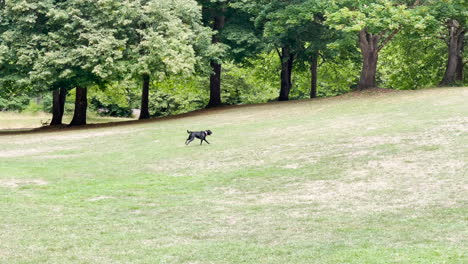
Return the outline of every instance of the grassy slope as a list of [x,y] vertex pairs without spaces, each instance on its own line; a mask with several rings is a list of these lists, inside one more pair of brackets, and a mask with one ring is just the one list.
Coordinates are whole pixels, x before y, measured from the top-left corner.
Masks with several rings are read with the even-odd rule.
[[[468,121],[467,88],[450,88],[371,95],[354,95],[311,101],[302,101],[213,110],[189,117],[129,126],[0,137],[0,262],[11,263],[344,263],[466,263],[468,248],[468,194],[467,169]],[[186,129],[213,129],[210,146],[184,145]]]

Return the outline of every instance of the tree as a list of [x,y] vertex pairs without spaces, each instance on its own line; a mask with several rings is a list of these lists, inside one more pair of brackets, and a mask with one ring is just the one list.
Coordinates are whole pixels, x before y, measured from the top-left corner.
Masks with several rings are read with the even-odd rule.
[[[52,90],[62,88],[76,88],[77,94],[74,116],[70,125],[86,125],[87,93],[88,86],[103,85],[118,76],[118,61],[122,56],[126,40],[122,37],[117,26],[121,21],[122,13],[122,2],[117,0],[98,1],[82,0],[56,1],[13,0],[7,1],[3,12],[10,21],[6,26],[7,30],[2,32],[2,39],[9,52],[8,70],[2,79],[15,86],[23,89],[30,88],[37,93],[45,87]],[[54,113],[61,116],[54,118],[54,124],[60,123],[64,100],[65,92],[61,96],[55,92],[55,100]]]
[[252,5],[253,1],[233,0],[197,0],[202,6],[203,20],[204,24],[212,28],[214,32],[212,39],[212,44],[215,52],[211,53],[210,64],[211,68],[210,83],[210,99],[207,107],[214,107],[222,104],[222,95],[221,82],[222,80],[223,62],[228,61],[232,61],[236,63],[248,63],[248,58],[256,56],[262,48],[262,44],[259,38],[260,33],[255,27],[253,22],[254,18],[247,8]]
[[329,28],[323,24],[324,18],[323,11],[327,5],[327,1],[315,0],[282,1],[278,0],[262,0],[264,1],[248,2],[244,4],[244,9],[249,11],[255,19],[255,24],[257,28],[261,33],[261,41],[263,42],[264,52],[276,51],[279,57],[281,65],[280,76],[280,90],[278,100],[282,101],[289,100],[289,95],[292,88],[292,72],[294,68],[306,62],[310,65],[311,79],[311,84],[310,97],[316,97],[318,58],[323,56],[327,45],[334,37]]
[[210,30],[201,24],[201,10],[195,1],[179,0],[175,1],[167,0],[148,0],[141,5],[137,2],[131,3],[129,7],[129,22],[123,27],[129,40],[125,60],[129,75],[142,80],[142,90],[140,119],[146,119],[150,117],[149,108],[149,91],[152,77],[159,81],[170,75],[185,74],[192,74],[203,62],[209,52],[210,46],[209,40],[211,36]]
[[[0,79],[0,85],[4,90],[9,89],[11,93],[14,91],[19,94],[31,93],[38,93],[49,89],[41,84],[37,85],[32,81],[30,73],[34,67],[34,63],[43,51],[43,44],[47,38],[47,34],[50,30],[48,22],[49,20],[48,11],[54,8],[52,1],[41,3],[37,1],[31,1],[26,5],[21,5],[20,2],[12,0],[7,3],[4,1],[0,2],[0,32],[1,36],[0,41]],[[53,115],[51,125],[61,124],[66,90],[62,89],[57,85],[50,85],[54,95],[53,106]]]
[[[212,44],[217,45],[221,43],[221,34],[225,26],[226,22],[226,15],[230,0],[197,0],[202,5],[202,9],[203,21],[206,26],[211,27],[214,32],[212,39]],[[210,75],[210,98],[207,107],[213,107],[218,106],[222,104],[221,99],[221,84],[222,62],[222,57],[213,57],[210,62],[210,64],[212,71]]]
[[69,87],[74,87],[76,91],[75,108],[73,117],[70,126],[82,125],[86,124],[87,102],[87,89],[93,86],[102,86],[118,78],[120,70],[118,61],[122,59],[126,41],[125,36],[118,28],[126,7],[118,0],[98,1],[85,1],[71,0],[57,3],[55,10],[49,10],[51,32],[49,32],[43,55],[39,58],[32,75],[40,76],[49,71],[54,71],[54,82],[68,83]]
[[376,75],[379,52],[386,46],[403,27],[413,25],[423,19],[407,5],[414,7],[420,4],[420,0],[410,1],[386,0],[366,0],[362,1],[344,0],[342,1],[332,1],[326,15],[327,23],[337,29],[346,32],[357,32],[359,46],[362,56],[362,68],[359,82],[357,88],[361,90],[376,87]]
[[448,35],[444,39],[448,47],[448,53],[445,73],[439,85],[452,85],[463,82],[463,73],[464,67],[467,62],[464,63],[463,56],[465,41],[465,36],[468,32],[467,28],[468,18],[468,2],[465,0],[452,0],[438,1],[430,0],[426,3],[432,7],[430,11],[442,25],[446,27]]
[[265,44],[266,52],[270,50],[275,50],[279,57],[281,65],[280,78],[280,90],[278,100],[283,101],[289,100],[289,94],[292,87],[292,72],[296,53],[300,48],[300,44],[297,40],[297,36],[296,25],[293,23],[289,23],[287,12],[284,12],[289,5],[293,4],[292,1],[268,0],[258,1],[254,7],[250,7],[250,10],[255,18],[255,24],[262,32],[262,40]]
[[279,11],[281,15],[276,19],[269,22],[270,24],[277,23],[279,33],[283,24],[288,25],[290,33],[295,40],[296,45],[295,58],[297,64],[300,65],[302,64],[309,65],[309,69],[311,78],[310,83],[310,98],[317,98],[317,88],[319,60],[321,57],[323,63],[327,59],[331,59],[335,56],[328,50],[327,45],[336,40],[340,37],[335,30],[329,28],[325,23],[324,11],[328,2],[320,0],[306,0],[304,1],[294,1],[283,9]]
[[57,88],[53,88],[52,103],[52,118],[49,126],[62,125],[65,104],[67,93],[68,92],[67,88],[62,86],[62,87]]
[[18,1],[13,0],[6,2],[4,1],[0,2],[0,85],[4,93],[16,94],[21,93],[25,94],[31,90],[29,76],[29,72],[33,66],[33,62],[37,56],[37,47],[41,42],[41,35],[36,32],[41,30],[38,21],[43,20],[45,13],[49,7],[46,2],[41,5],[34,3],[24,6],[18,6]]
[[[223,40],[222,35],[226,25],[226,21],[231,18],[227,18],[229,8],[230,12],[230,3],[233,1],[225,0],[201,0],[197,1],[202,5],[203,23],[207,26],[211,27],[214,33],[212,37],[212,44],[223,46]],[[210,62],[211,70],[209,87],[210,92],[209,101],[206,107],[215,107],[222,104],[221,97],[221,86],[222,64],[223,56],[219,56],[211,58]]]

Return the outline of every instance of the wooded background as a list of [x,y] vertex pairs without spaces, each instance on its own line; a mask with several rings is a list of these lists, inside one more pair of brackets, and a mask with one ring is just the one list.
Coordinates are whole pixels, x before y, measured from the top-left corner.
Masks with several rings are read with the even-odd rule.
[[377,87],[396,89],[412,89],[440,85],[444,86],[467,85],[468,79],[463,73],[467,64],[464,47],[467,30],[468,4],[467,0],[288,0],[135,0],[0,0],[0,111],[40,110],[52,113],[51,125],[61,125],[63,113],[73,113],[72,125],[86,125],[86,116],[89,109],[103,115],[130,116],[133,109],[140,109],[140,119],[181,113],[205,107],[213,107],[225,104],[244,104],[339,95],[354,89],[362,90]]

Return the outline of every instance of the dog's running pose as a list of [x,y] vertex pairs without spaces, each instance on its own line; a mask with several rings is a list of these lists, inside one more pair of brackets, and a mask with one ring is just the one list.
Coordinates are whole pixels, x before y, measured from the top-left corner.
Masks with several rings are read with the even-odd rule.
[[209,144],[210,144],[206,139],[207,136],[212,134],[212,131],[208,130],[202,131],[188,131],[187,129],[187,133],[189,133],[189,135],[188,139],[187,139],[185,144],[187,145],[196,138],[200,139],[201,141],[200,145],[202,145],[203,141],[205,141]]

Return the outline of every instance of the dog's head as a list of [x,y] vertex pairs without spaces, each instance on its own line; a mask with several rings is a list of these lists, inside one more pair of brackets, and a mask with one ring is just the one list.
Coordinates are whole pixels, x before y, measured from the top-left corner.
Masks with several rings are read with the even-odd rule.
[[206,130],[207,135],[211,135],[212,133],[212,131],[210,130]]

